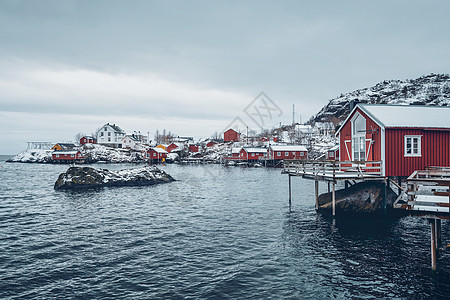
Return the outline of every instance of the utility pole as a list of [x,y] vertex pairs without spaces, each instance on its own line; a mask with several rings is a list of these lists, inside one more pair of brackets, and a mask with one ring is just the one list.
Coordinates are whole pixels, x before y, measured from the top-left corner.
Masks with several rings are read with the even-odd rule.
[[295,104],[293,104],[292,120],[292,122],[293,126],[295,123]]

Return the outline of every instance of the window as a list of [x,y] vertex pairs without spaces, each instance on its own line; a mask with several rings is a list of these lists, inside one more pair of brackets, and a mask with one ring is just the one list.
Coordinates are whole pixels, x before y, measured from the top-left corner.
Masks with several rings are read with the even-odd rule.
[[111,132],[108,132],[108,136],[111,136]]
[[285,152],[285,156],[289,156],[289,152]]
[[105,126],[104,131],[107,131],[107,128]]
[[156,153],[153,153],[154,158],[156,155]]
[[281,156],[281,152],[277,152],[277,156]]
[[101,132],[101,136],[103,136],[103,132]]
[[366,144],[365,140],[366,132],[366,120],[362,115],[357,112],[352,119],[352,150],[353,154],[352,161],[365,161]]
[[241,157],[245,156],[244,155],[244,153],[241,153]]
[[334,157],[334,152],[330,152],[329,155],[329,157]]
[[111,140],[111,138],[108,138],[108,142],[112,141]]
[[74,157],[74,154],[71,154],[71,157]]
[[56,158],[59,158],[59,154],[56,154]]
[[255,155],[255,153],[251,153],[253,154],[250,156],[254,157]]
[[404,136],[404,156],[413,156],[420,157],[421,155],[421,136],[406,136],[408,135]]

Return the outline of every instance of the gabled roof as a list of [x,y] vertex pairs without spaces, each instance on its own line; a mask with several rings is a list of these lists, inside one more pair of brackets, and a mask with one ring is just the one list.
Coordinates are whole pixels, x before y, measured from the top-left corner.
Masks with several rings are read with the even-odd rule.
[[305,146],[297,145],[271,145],[270,148],[274,151],[307,151],[307,149]]
[[242,148],[243,147],[236,147],[238,148],[235,147],[231,149],[232,153],[236,154],[239,153]]
[[[357,108],[359,108],[371,118],[375,122],[382,127],[387,127],[422,128],[450,128],[450,107],[442,106],[428,106],[406,105],[364,104],[358,103],[343,123],[343,124],[347,123],[350,117]],[[343,127],[342,126],[337,130],[336,135],[337,135]]]
[[404,105],[380,105],[358,104],[359,107],[378,123],[382,124],[385,127],[436,128],[450,128],[450,107],[440,106],[426,106]]
[[166,154],[169,153],[165,150],[161,148],[155,147],[149,149],[152,150],[158,153],[164,154],[165,152]]
[[104,125],[100,128],[105,128],[103,127],[107,126],[111,127],[114,131],[122,134],[125,134],[125,131],[120,128],[120,127],[115,124],[110,124],[108,123]]
[[76,145],[72,143],[58,143],[54,146],[58,145],[64,150],[66,150],[76,148]]

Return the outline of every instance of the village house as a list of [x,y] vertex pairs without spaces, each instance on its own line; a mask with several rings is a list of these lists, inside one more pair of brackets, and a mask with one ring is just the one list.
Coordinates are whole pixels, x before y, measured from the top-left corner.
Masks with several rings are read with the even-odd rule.
[[162,148],[154,147],[152,148],[151,148],[146,152],[146,156],[149,162],[152,163],[158,163],[165,162],[168,152]]
[[339,145],[336,145],[328,149],[326,159],[329,160],[339,160]]
[[410,176],[414,170],[423,170],[427,167],[433,166],[450,167],[450,107],[383,105],[357,104],[351,112],[337,132],[340,144],[339,161],[363,161],[367,162],[374,161],[381,161],[381,176]]
[[118,126],[114,124],[111,124],[107,123],[100,128],[97,133],[97,142],[98,144],[114,148],[121,148],[122,146],[122,141],[125,136],[125,132]]
[[175,143],[171,143],[171,144],[167,146],[165,150],[169,153],[170,153],[174,150],[180,147],[181,146]]
[[79,150],[57,150],[53,152],[52,153],[52,159],[54,162],[61,163],[68,163],[81,162],[85,159],[84,158]]
[[91,144],[95,144],[97,143],[97,139],[95,137],[89,136],[84,136],[80,138],[79,143],[80,145]]
[[234,130],[232,129],[228,129],[228,130],[224,132],[224,142],[228,142],[233,141],[235,142],[239,141],[240,138],[240,134]]
[[199,145],[197,144],[189,144],[189,152],[190,152],[194,153],[199,152]]
[[247,148],[245,147],[240,150],[239,158],[245,160],[257,160],[261,157],[262,158],[266,157],[268,152],[267,153],[267,148]]
[[270,145],[268,151],[268,157],[274,160],[297,159],[307,159],[307,152],[308,152],[305,146],[297,145]]
[[137,150],[138,146],[140,143],[139,139],[133,134],[126,134],[124,138],[122,140],[122,148],[127,149]]
[[206,143],[206,147],[209,147],[207,148],[212,147],[213,147],[213,146],[218,144],[218,143],[214,141],[210,141]]

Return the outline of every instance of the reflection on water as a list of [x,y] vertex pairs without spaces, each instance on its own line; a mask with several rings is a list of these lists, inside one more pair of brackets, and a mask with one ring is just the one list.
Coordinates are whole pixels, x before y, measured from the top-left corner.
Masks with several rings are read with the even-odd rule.
[[[429,228],[424,220],[409,217],[391,220],[332,218],[319,215],[314,210],[314,182],[298,179],[293,180],[293,206],[289,210],[287,198],[287,178],[277,169],[225,167],[216,165],[200,166],[167,165],[162,167],[178,181],[167,184],[145,187],[106,188],[86,191],[53,191],[55,178],[69,166],[6,163],[0,171],[0,240],[0,298],[18,297],[27,298],[202,298],[211,299],[312,298],[316,299],[339,298],[441,298],[450,295],[449,266],[447,257],[440,258],[440,272],[430,272],[429,245]],[[449,225],[443,221],[443,241],[449,241]],[[137,165],[111,165],[101,164],[101,168],[133,168]]]

